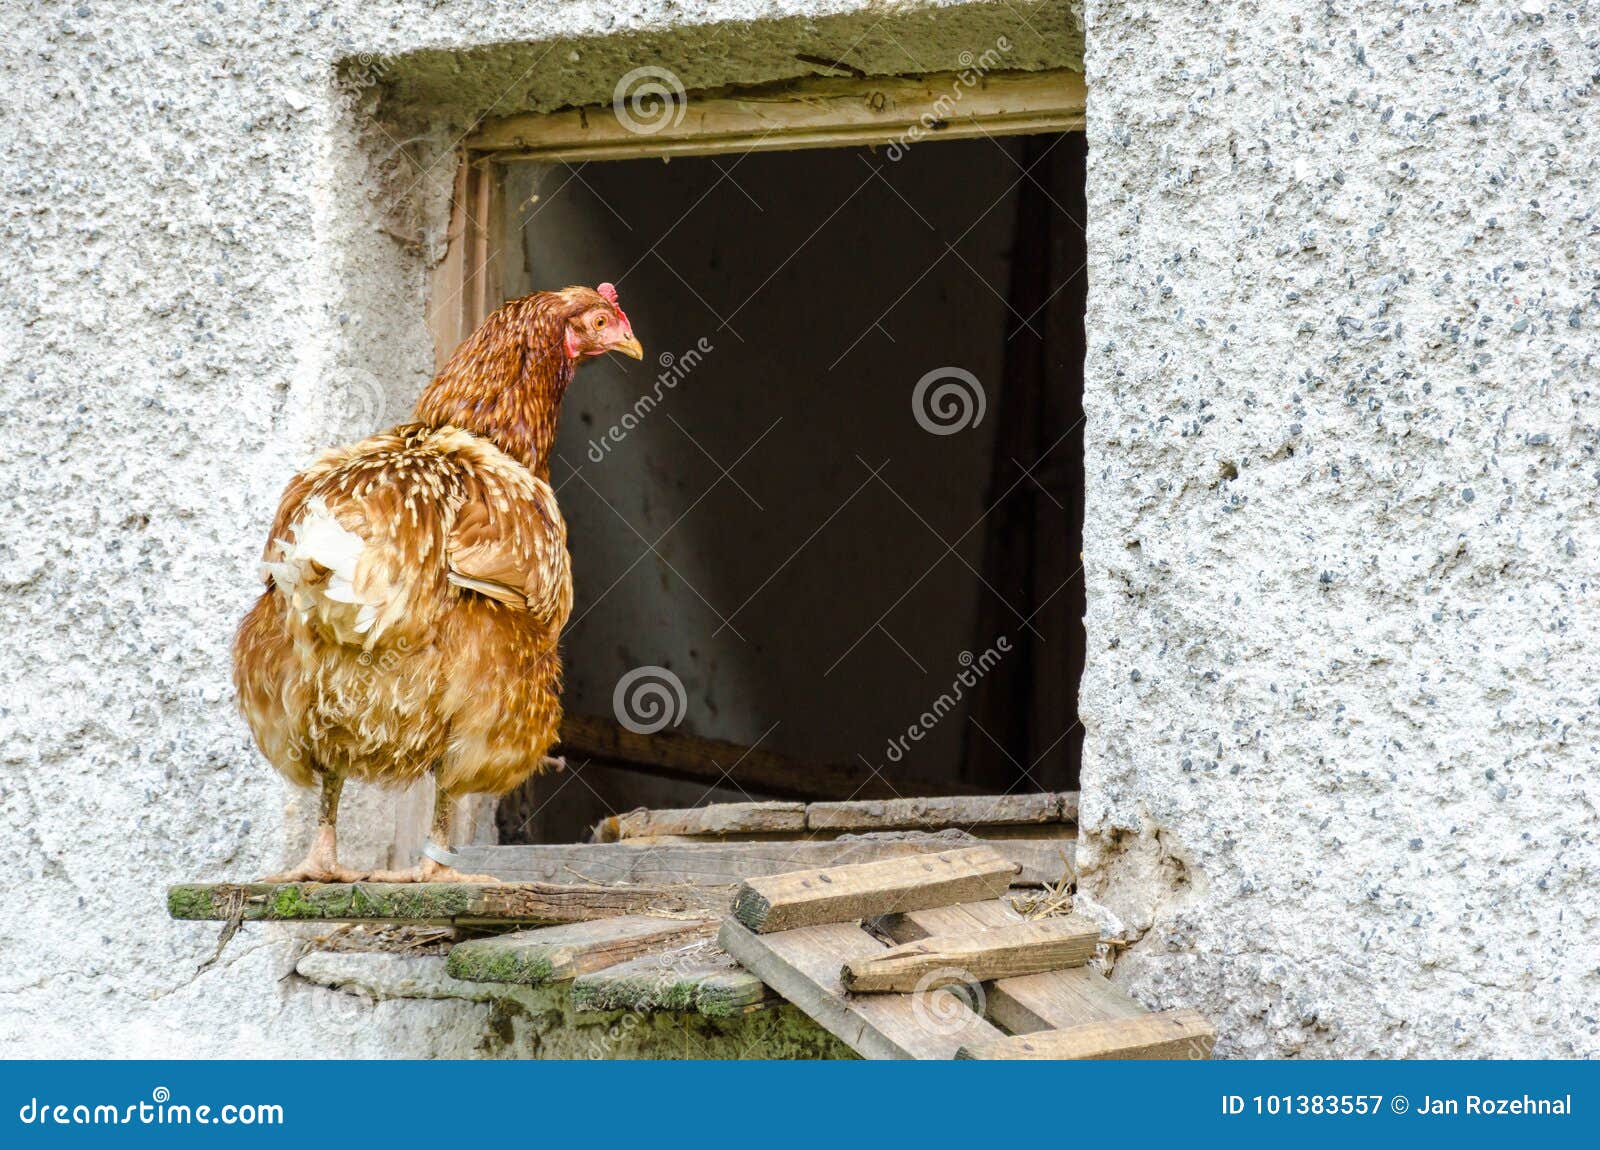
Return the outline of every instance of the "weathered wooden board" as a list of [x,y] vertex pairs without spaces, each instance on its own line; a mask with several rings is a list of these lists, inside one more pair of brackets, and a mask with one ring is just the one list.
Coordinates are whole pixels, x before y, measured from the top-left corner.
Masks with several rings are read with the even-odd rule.
[[844,922],[901,911],[995,897],[1005,892],[1018,867],[987,845],[962,849],[858,864],[795,871],[748,879],[738,888],[733,901],[733,916],[752,931],[765,933],[827,923]]
[[1216,1035],[1209,1022],[1195,1010],[1184,1009],[1088,1023],[1062,1029],[1008,1037],[986,1043],[964,1044],[954,1057],[961,1059],[1107,1060],[1114,1059],[1209,1059]]
[[[806,830],[735,830],[725,835],[630,835],[624,841],[630,846],[705,846],[709,843],[828,843],[839,838],[879,838],[883,840],[941,834],[951,847],[968,840],[972,843],[1019,840],[1037,843],[1059,843],[1053,850],[1053,859],[1065,859],[1070,867],[1078,836],[1077,826],[1068,822],[1019,822],[1019,824],[991,825],[968,832],[949,827],[943,830]],[[590,833],[590,841],[602,844],[602,828],[605,822],[599,822]]]
[[[610,843],[460,847],[458,867],[513,882],[675,884],[734,884],[745,878],[945,852],[980,840],[947,832],[944,838],[909,831],[889,837],[857,837],[826,841],[707,843]],[[1016,866],[1016,885],[1054,885],[1072,874],[1070,843],[1054,841],[1008,840],[985,843]]]
[[535,985],[568,979],[628,961],[658,949],[712,936],[718,924],[710,920],[686,920],[627,915],[603,920],[555,926],[466,941],[453,947],[446,962],[449,975],[467,981]]
[[805,825],[812,830],[872,830],[957,828],[977,832],[986,825],[1027,824],[1075,822],[1077,811],[1077,792],[975,796],[954,796],[837,802],[814,802],[805,807]]
[[973,72],[915,76],[811,77],[755,87],[679,94],[678,115],[652,124],[649,135],[621,121],[610,104],[554,112],[523,114],[486,122],[466,140],[472,152],[493,152],[497,157],[568,161],[748,152],[758,150],[885,144],[938,131],[938,139],[1070,131],[1082,127],[1085,92],[1082,74],[1071,71],[1004,72],[992,69],[973,84]]
[[630,961],[577,977],[572,984],[572,1002],[579,1011],[630,1010],[692,1012],[714,1017],[732,1017],[782,1001],[760,978],[739,966],[729,955],[714,951],[708,956],[701,947],[685,947],[645,955]]
[[808,1016],[863,1056],[874,1059],[949,1059],[963,1044],[983,1049],[1004,1036],[949,990],[936,990],[920,995],[881,995],[846,997],[838,975],[843,965],[883,950],[882,944],[854,923],[837,923],[758,935],[731,919],[724,921],[718,940],[723,949]]
[[639,809],[605,819],[596,828],[597,842],[612,842],[658,836],[711,836],[753,833],[804,832],[806,804],[796,801],[770,801],[745,803],[722,803],[687,809]]
[[569,714],[562,721],[560,753],[582,756],[619,769],[647,770],[658,775],[703,782],[707,785],[737,785],[752,796],[786,799],[828,799],[843,793],[861,798],[889,798],[907,794],[944,794],[966,790],[962,784],[897,776],[889,781],[862,763],[825,764],[801,762],[768,750],[668,730],[646,735],[630,731],[613,719]]
[[168,912],[175,919],[263,921],[395,921],[429,923],[506,923],[555,924],[587,921],[634,913],[685,915],[725,913],[732,887],[609,886],[575,883],[516,882],[499,884],[387,883],[322,884],[183,884],[168,888]]
[[929,979],[944,975],[943,981],[970,983],[1079,967],[1095,954],[1101,936],[1096,923],[1084,917],[1064,916],[941,935],[903,944],[845,967],[841,975],[844,986],[853,993],[874,992],[909,992],[930,986]]
[[[1146,1010],[1097,971],[1084,966],[1073,969],[1001,979],[985,986],[988,1017],[1015,1035],[1110,1019],[1144,1016]],[[884,917],[876,925],[898,943],[975,928],[996,927],[1020,921],[1020,916],[1002,900],[925,909]]]

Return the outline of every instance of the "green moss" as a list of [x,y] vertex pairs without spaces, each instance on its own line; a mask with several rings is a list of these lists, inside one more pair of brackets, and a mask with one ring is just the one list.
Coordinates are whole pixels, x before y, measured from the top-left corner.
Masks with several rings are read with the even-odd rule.
[[172,918],[226,920],[242,902],[242,919],[293,921],[342,919],[447,920],[475,914],[475,889],[469,886],[438,884],[182,884],[168,889],[168,908]]
[[167,899],[169,914],[173,919],[196,920],[213,919],[219,917],[212,887],[201,885],[176,885],[168,888]]
[[518,945],[496,939],[480,939],[459,944],[452,949],[447,959],[446,970],[452,977],[466,981],[510,983],[524,985],[539,985],[550,980],[555,972],[545,948]]
[[301,919],[321,917],[313,903],[305,897],[302,888],[294,885],[286,885],[275,888],[271,901],[271,912],[267,917],[281,919]]

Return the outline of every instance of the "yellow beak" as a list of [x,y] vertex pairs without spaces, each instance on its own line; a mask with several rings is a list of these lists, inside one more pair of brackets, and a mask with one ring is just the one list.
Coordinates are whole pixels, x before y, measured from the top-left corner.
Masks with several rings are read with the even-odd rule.
[[635,336],[629,335],[626,339],[610,346],[609,350],[621,353],[637,360],[642,360],[644,356],[644,351],[640,342]]

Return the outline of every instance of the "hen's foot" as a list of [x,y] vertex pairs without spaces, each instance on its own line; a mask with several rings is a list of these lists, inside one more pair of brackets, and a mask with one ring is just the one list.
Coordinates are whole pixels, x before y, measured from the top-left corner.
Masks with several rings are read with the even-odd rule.
[[368,876],[364,873],[334,864],[330,865],[308,858],[293,868],[264,877],[256,881],[266,884],[277,884],[303,882],[324,883],[351,883],[367,881]]
[[503,880],[490,875],[465,874],[429,858],[424,858],[419,865],[401,870],[373,872],[368,881],[392,883],[445,883],[500,884]]

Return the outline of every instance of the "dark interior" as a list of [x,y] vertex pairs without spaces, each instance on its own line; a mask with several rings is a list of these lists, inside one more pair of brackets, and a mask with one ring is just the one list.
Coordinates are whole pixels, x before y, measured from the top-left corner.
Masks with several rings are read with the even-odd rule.
[[[1082,574],[1083,136],[1073,134],[921,143],[894,160],[890,149],[833,149],[586,164],[516,165],[507,184],[506,209],[521,247],[508,262],[506,293],[614,279],[647,357],[586,365],[568,396],[552,475],[569,528],[577,602],[565,639],[568,712],[611,718],[618,681],[640,667],[663,667],[683,684],[683,708],[671,732],[718,739],[811,764],[845,764],[903,795],[964,789],[998,793],[1076,787],[1081,743],[1075,696],[1084,658]],[[501,841],[572,841],[613,811],[771,797],[741,782],[674,779],[569,753],[567,771],[535,779],[501,803]]]

